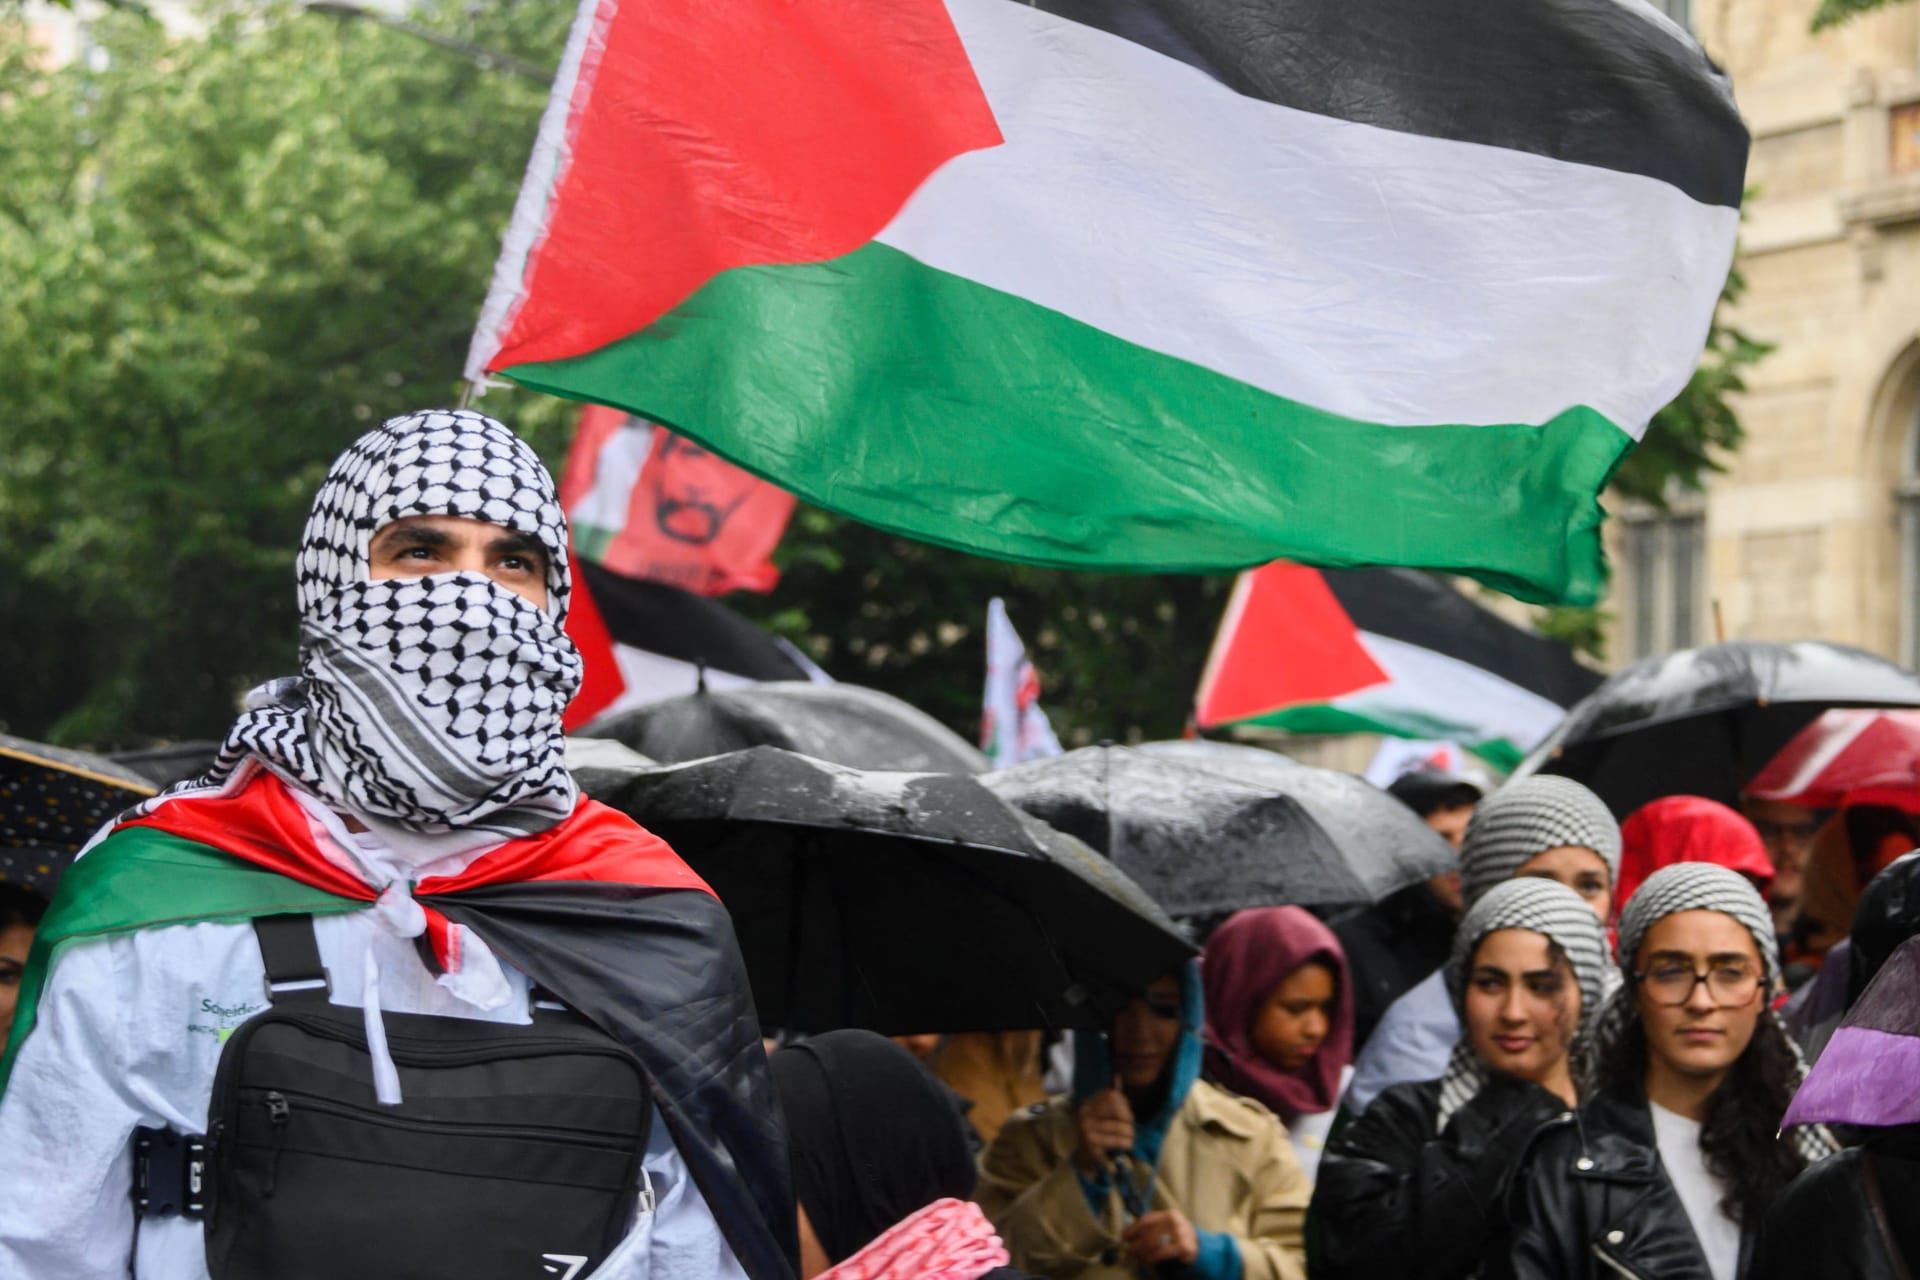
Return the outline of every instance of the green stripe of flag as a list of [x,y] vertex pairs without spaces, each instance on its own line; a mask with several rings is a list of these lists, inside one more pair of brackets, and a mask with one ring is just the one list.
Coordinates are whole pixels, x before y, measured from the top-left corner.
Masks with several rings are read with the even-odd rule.
[[1371,714],[1324,703],[1295,704],[1234,722],[1236,726],[1269,728],[1293,734],[1326,735],[1365,733],[1416,739],[1450,740],[1458,742],[1502,772],[1511,772],[1526,754],[1507,738],[1474,741],[1471,727],[1420,715]]
[[22,981],[5,1057],[0,1063],[0,1093],[4,1089],[20,1047],[35,1022],[38,999],[61,954],[73,944],[119,936],[145,928],[200,922],[244,922],[263,915],[287,913],[328,913],[364,908],[369,904],[342,898],[248,863],[212,847],[150,828],[132,827],[119,830],[75,862],[63,876],[58,895],[37,930]]
[[1156,571],[1213,571],[1287,557],[1324,565],[1399,564],[1473,575],[1523,599],[1596,600],[1604,585],[1598,493],[1632,442],[1628,434],[1594,410],[1578,405],[1541,424],[1389,427],[1330,414],[1128,342],[1015,296],[927,267],[901,251],[872,244],[827,263],[741,268],[716,277],[655,325],[583,357],[506,368],[515,382],[554,394],[616,405],[664,423],[815,502],[876,526],[986,554],[1053,566]]

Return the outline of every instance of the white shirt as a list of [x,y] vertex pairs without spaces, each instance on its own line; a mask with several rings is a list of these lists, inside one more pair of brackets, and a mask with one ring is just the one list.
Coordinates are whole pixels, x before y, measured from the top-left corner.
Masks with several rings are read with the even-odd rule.
[[1741,1235],[1739,1226],[1720,1209],[1719,1203],[1725,1192],[1724,1185],[1707,1170],[1699,1143],[1701,1124],[1649,1101],[1659,1158],[1687,1213],[1714,1280],[1734,1280],[1739,1258]]
[[[41,994],[34,1028],[18,1055],[0,1107],[0,1280],[126,1280],[135,1235],[131,1204],[131,1131],[138,1126],[168,1126],[185,1133],[205,1133],[215,1068],[228,1034],[265,1007],[263,963],[251,924],[198,923],[153,928],[66,949]],[[392,910],[368,909],[315,917],[315,932],[336,1005],[360,1007],[370,957],[378,969],[378,1000],[383,1010],[527,1023],[527,979],[509,966],[499,968],[508,988],[506,1002],[490,1010],[477,1008],[441,983],[419,958],[414,940],[396,931]],[[657,1202],[593,1275],[594,1280],[744,1280],[745,1275],[680,1157],[656,1109],[643,1166]],[[138,1230],[138,1280],[207,1280],[202,1224],[176,1217],[144,1220]],[[356,836],[357,854],[377,853]],[[529,1275],[541,1275],[539,1258],[532,1258]]]
[[1343,1068],[1333,1107],[1323,1112],[1299,1116],[1286,1124],[1285,1128],[1302,1171],[1310,1184],[1317,1181],[1317,1169],[1343,1096],[1355,1074],[1355,1068],[1350,1064]]

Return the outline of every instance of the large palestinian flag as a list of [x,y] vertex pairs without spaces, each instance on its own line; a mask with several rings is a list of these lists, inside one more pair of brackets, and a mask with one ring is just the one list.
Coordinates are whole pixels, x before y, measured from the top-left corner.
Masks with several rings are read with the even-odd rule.
[[1011,559],[1093,568],[1226,569],[1272,560],[1429,566],[1470,573],[1530,598],[1594,599],[1603,584],[1597,494],[1624,453],[1693,370],[1733,248],[1748,140],[1724,79],[1688,35],[1645,3],[1612,0],[583,0],[469,358],[469,371],[644,414],[814,502],[916,537]]
[[1464,744],[1501,769],[1509,770],[1559,723],[1566,708],[1597,687],[1603,677],[1576,662],[1566,646],[1517,628],[1428,574],[1407,570],[1320,570],[1278,562],[1241,576],[1222,619],[1196,699],[1196,721],[1202,729],[1244,724],[1302,733],[1371,732],[1416,739],[1446,739]]

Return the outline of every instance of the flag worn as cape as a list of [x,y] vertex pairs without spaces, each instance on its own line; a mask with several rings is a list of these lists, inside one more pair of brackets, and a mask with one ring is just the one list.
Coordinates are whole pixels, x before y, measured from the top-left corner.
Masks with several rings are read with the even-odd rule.
[[[536,836],[511,841],[454,876],[422,880],[413,892],[429,919],[428,940],[444,965],[455,924],[471,929],[498,954],[634,1053],[651,1078],[656,1103],[689,1170],[742,1264],[756,1280],[786,1280],[797,1256],[789,1163],[742,960],[726,912],[705,884],[663,842],[611,808],[583,798],[570,818]],[[263,772],[235,793],[174,798],[145,817],[124,823],[74,864],[34,938],[0,1080],[0,1089],[33,1025],[38,998],[61,953],[71,945],[164,925],[213,921],[236,924],[269,914],[340,912],[370,905],[376,890],[329,862],[314,844],[306,813],[278,779]]]
[[1578,663],[1564,644],[1531,634],[1476,604],[1438,578],[1412,570],[1322,570],[1277,562],[1241,576],[1229,600],[1196,696],[1196,723],[1204,729],[1244,723],[1306,734],[1360,732],[1459,742],[1498,768],[1509,770],[1559,723],[1568,707],[1598,686],[1603,677]]
[[706,597],[737,590],[768,591],[778,582],[779,571],[770,558],[795,507],[795,497],[664,428],[614,409],[592,406],[583,411],[560,483],[560,500],[568,516],[574,553],[627,577],[665,583]]
[[1627,450],[1692,374],[1732,257],[1749,139],[1726,80],[1689,34],[1648,4],[1616,0],[1294,0],[583,0],[471,348],[467,372],[642,413],[818,504],[924,540],[1031,563],[1098,569],[1221,570],[1285,558],[1328,565],[1403,564],[1468,573],[1529,599],[1595,600],[1604,582],[1598,494]]

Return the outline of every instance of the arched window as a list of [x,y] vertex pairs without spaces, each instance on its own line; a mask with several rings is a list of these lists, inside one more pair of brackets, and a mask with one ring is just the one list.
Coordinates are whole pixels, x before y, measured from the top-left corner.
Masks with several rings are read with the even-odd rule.
[[1902,454],[1902,472],[1896,490],[1900,522],[1899,635],[1899,658],[1909,669],[1920,669],[1920,400],[1908,412],[1907,436]]
[[1650,0],[1654,7],[1661,10],[1682,27],[1691,30],[1691,18],[1692,0]]

